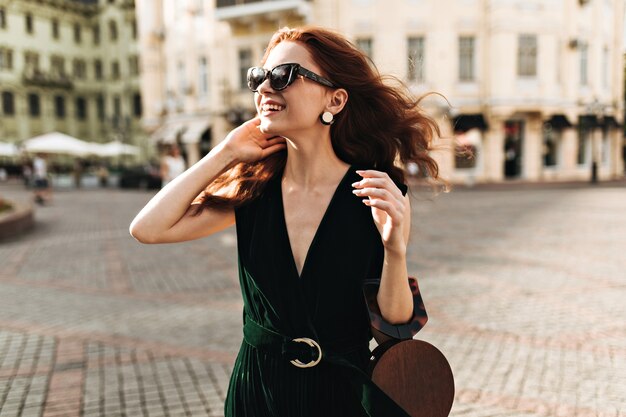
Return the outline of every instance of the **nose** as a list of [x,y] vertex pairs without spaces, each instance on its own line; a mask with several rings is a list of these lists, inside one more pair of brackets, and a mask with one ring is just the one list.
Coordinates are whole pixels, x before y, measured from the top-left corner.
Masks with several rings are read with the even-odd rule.
[[268,77],[266,77],[262,83],[258,86],[257,91],[259,94],[263,94],[266,92],[274,92],[274,91],[271,87],[269,79],[269,75]]

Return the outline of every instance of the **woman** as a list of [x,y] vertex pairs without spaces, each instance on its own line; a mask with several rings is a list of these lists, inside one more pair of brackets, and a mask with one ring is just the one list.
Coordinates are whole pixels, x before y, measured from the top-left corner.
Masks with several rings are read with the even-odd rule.
[[406,250],[410,227],[410,205],[402,171],[395,163],[413,161],[434,179],[438,178],[438,166],[428,154],[434,134],[439,133],[435,123],[420,112],[415,101],[398,87],[386,86],[365,56],[342,36],[320,28],[281,29],[271,40],[261,66],[248,70],[248,85],[254,92],[258,116],[233,130],[215,149],[158,193],[134,219],[129,232],[143,243],[177,242],[205,237],[236,223],[238,240],[239,272],[244,302],[244,339],[234,367],[225,407],[225,416],[406,416],[404,412],[370,382],[364,372],[369,361],[370,324],[361,286],[365,278],[378,277],[382,280],[377,299],[384,318],[391,323],[406,323],[413,315],[412,295],[407,282]]

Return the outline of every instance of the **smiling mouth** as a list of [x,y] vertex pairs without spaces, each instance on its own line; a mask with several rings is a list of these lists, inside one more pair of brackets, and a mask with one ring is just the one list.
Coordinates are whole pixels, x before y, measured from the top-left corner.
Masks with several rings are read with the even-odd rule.
[[263,104],[261,107],[261,112],[264,114],[271,114],[279,112],[285,109],[286,106],[275,104]]

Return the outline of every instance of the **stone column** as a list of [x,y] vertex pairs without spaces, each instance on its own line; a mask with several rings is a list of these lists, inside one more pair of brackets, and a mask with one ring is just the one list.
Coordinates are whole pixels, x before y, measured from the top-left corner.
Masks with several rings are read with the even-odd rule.
[[489,130],[484,133],[483,149],[484,179],[488,182],[501,182],[504,178],[504,118],[491,118],[488,120]]
[[192,166],[194,164],[199,161],[200,157],[199,148],[199,144],[196,142],[192,143],[186,143],[184,144],[187,156],[187,166],[188,168]]
[[522,158],[522,178],[527,180],[536,181],[540,178],[542,167],[542,148],[543,144],[542,123],[540,116],[532,114],[526,118],[526,126],[523,139]]
[[569,179],[573,176],[577,166],[577,131],[575,127],[563,128],[561,139],[561,149],[560,154],[561,158],[560,163],[560,172],[559,179]]

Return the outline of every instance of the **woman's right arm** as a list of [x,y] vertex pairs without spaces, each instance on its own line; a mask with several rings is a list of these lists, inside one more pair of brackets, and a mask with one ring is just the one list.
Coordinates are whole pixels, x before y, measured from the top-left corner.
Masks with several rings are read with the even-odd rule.
[[197,239],[208,236],[234,224],[234,209],[224,210],[205,209],[198,216],[191,216],[191,202],[212,182],[220,175],[240,162],[252,162],[264,158],[270,154],[285,148],[284,138],[270,137],[260,132],[258,119],[252,119],[232,131],[225,140],[215,147],[203,158],[169,183],[155,195],[137,215],[132,222],[129,229],[131,235],[141,243],[171,243]]

